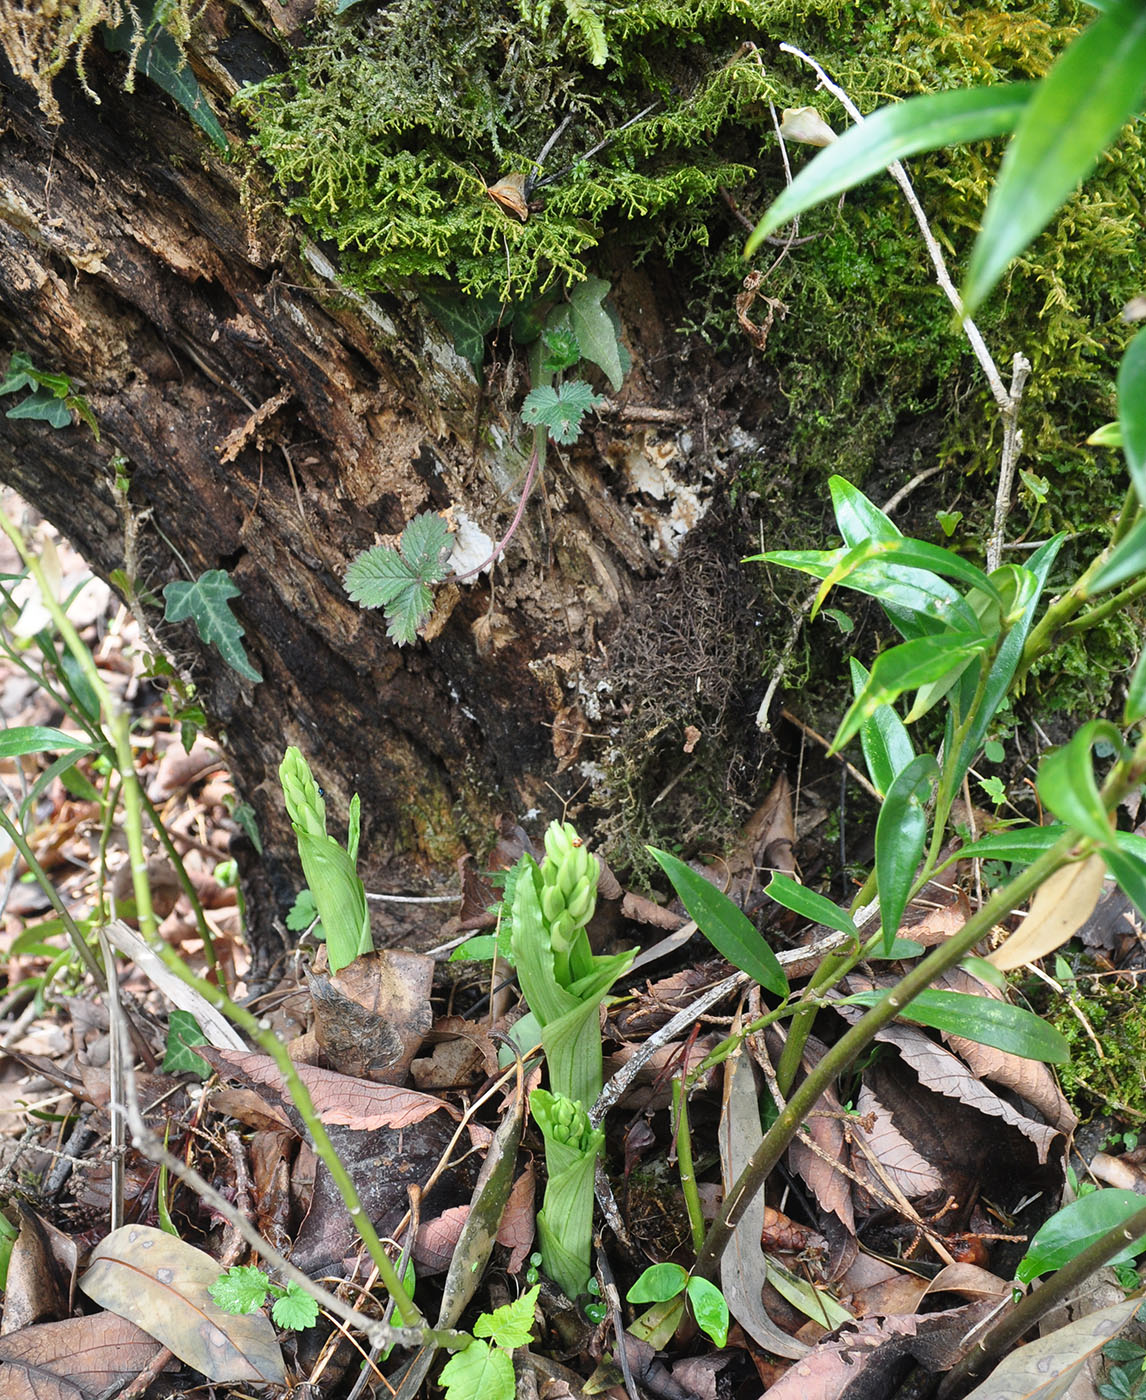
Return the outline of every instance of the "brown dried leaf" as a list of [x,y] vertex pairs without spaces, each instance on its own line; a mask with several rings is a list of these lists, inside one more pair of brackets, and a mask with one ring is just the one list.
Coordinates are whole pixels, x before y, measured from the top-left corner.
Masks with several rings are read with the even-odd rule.
[[1091,915],[1101,897],[1106,867],[1100,855],[1092,855],[1083,861],[1073,863],[1052,874],[1037,890],[1026,918],[1022,924],[988,960],[1000,970],[1009,971],[1047,955],[1066,943]]
[[434,964],[430,957],[405,950],[386,949],[368,953],[352,962],[333,977],[307,977],[315,1004],[317,1037],[332,1067],[342,1073],[390,1084],[403,1083],[432,1021],[429,1000]]
[[206,775],[226,766],[214,742],[200,735],[194,743],[189,754],[177,740],[170,743],[150,777],[148,784],[148,794],[154,802],[163,802],[181,788],[186,788]]
[[[1079,1121],[1064,1097],[1048,1065],[948,1033],[943,1033],[944,1041],[979,1077],[1000,1084],[1013,1091],[1038,1110],[1047,1121],[1067,1134],[1072,1133]],[[1002,993],[960,967],[948,970],[937,984],[955,991],[1003,1000]]]
[[256,1130],[294,1132],[289,1120],[282,1108],[269,1102],[255,1090],[239,1088],[217,1088],[210,1093],[210,1105],[215,1112],[234,1119]]
[[[32,1326],[0,1339],[0,1394],[7,1400],[88,1400],[124,1385],[148,1367],[162,1348],[160,1343],[129,1320],[109,1311]],[[171,1361],[166,1369],[176,1369],[179,1363]]]
[[253,1381],[285,1384],[285,1370],[272,1323],[261,1313],[238,1316],[227,1313],[210,1298],[207,1287],[220,1277],[220,1265],[211,1256],[160,1230],[132,1224],[111,1232],[93,1252],[91,1265],[80,1281],[80,1288],[98,1304],[136,1323],[186,1363],[216,1382]]
[[960,1294],[968,1298],[997,1299],[1008,1297],[1012,1291],[1013,1285],[984,1268],[968,1263],[956,1263],[945,1266],[928,1284],[926,1293],[951,1292]]
[[12,1247],[7,1275],[3,1314],[0,1324],[0,1334],[14,1333],[42,1320],[55,1320],[66,1313],[65,1289],[58,1271],[45,1224],[38,1216],[21,1202],[17,1202],[20,1219],[20,1231]]
[[[862,1134],[868,1147],[876,1157],[883,1172],[910,1201],[943,1188],[944,1180],[942,1173],[918,1152],[893,1123],[891,1114],[868,1085],[863,1084],[855,1103],[859,1114],[873,1123],[870,1133],[856,1125],[852,1131]],[[858,1176],[870,1185],[873,1192],[882,1198],[886,1191],[863,1152],[857,1149],[853,1154],[852,1165]]]
[[428,1275],[443,1273],[448,1269],[470,1209],[469,1204],[451,1207],[434,1219],[422,1221],[419,1225],[412,1250],[412,1257],[421,1274]]
[[[384,1127],[401,1128],[411,1126],[438,1110],[444,1110],[457,1120],[462,1116],[456,1108],[439,1098],[396,1086],[379,1084],[307,1065],[297,1065],[297,1072],[308,1090],[323,1122],[368,1131]],[[289,1104],[284,1077],[270,1056],[255,1053],[213,1049],[205,1046],[196,1048],[219,1072],[244,1079],[255,1085],[265,1085]]]
[[518,1273],[528,1255],[533,1242],[535,1231],[534,1199],[535,1193],[535,1175],[532,1163],[516,1180],[511,1189],[497,1234],[497,1242],[512,1251],[507,1267],[507,1272],[514,1276]]

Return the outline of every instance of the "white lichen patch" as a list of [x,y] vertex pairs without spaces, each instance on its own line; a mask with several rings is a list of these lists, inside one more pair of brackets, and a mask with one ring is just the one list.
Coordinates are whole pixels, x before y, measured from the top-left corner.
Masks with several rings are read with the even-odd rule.
[[[453,518],[457,526],[453,551],[449,560],[449,565],[455,575],[461,575],[489,560],[496,542],[459,507],[454,507]],[[491,572],[493,565],[489,564],[483,572]]]

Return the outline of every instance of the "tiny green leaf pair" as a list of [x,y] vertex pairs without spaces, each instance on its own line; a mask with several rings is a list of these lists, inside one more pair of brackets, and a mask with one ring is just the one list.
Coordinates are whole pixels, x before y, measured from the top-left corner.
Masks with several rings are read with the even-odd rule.
[[678,1264],[667,1262],[650,1266],[639,1277],[627,1294],[628,1301],[635,1303],[665,1303],[683,1294],[687,1297],[698,1325],[720,1348],[726,1346],[730,1315],[728,1305],[719,1289],[706,1279],[690,1276],[686,1270]]

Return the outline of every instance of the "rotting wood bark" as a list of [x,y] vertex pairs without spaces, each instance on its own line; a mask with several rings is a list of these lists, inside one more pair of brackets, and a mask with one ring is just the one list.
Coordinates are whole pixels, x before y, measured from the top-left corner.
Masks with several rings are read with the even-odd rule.
[[[362,861],[369,888],[385,889],[447,865],[467,842],[478,843],[501,811],[554,807],[549,781],[571,792],[582,782],[575,768],[557,779],[552,723],[576,698],[581,669],[642,582],[662,574],[669,559],[625,498],[625,463],[656,441],[634,405],[698,426],[695,460],[682,453],[680,474],[705,495],[715,474],[701,457],[720,416],[706,413],[648,366],[666,343],[642,344],[657,321],[649,279],[630,275],[620,293],[647,307],[630,338],[637,362],[614,413],[563,472],[557,457],[497,584],[446,592],[455,609],[432,644],[399,650],[385,636],[384,620],[349,603],[340,580],[351,557],[420,510],[458,505],[493,535],[514,509],[513,476],[488,447],[490,423],[505,430],[525,388],[504,365],[486,392],[412,299],[349,297],[320,275],[327,254],[307,247],[273,204],[246,154],[225,162],[183,114],[140,78],[135,94],[122,93],[122,66],[95,46],[86,61],[98,108],[64,75],[55,84],[63,125],[47,125],[31,90],[0,67],[5,124],[0,140],[0,350],[25,349],[42,368],[68,373],[93,406],[103,435],[0,418],[0,475],[65,531],[102,575],[124,566],[124,522],[112,486],[114,453],[128,458],[138,585],[155,590],[184,572],[172,545],[195,573],[225,567],[239,586],[246,645],[265,682],[252,690],[184,631],[162,633],[192,665],[245,797],[254,803],[268,854],[250,904],[262,956],[275,949],[270,920],[299,884],[283,854],[294,850],[274,776],[286,743],[306,752],[337,814],[359,790],[366,820]],[[215,34],[246,23],[234,8],[206,7]],[[224,88],[226,73],[215,58],[207,67]]]

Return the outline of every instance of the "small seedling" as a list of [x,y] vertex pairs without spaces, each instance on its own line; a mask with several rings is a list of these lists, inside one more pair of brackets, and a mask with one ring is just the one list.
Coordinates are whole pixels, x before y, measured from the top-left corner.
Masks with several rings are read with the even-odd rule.
[[513,1400],[516,1393],[512,1354],[514,1349],[528,1344],[531,1339],[535,1309],[541,1285],[535,1285],[515,1301],[478,1316],[473,1329],[474,1339],[465,1349],[454,1354],[442,1370],[440,1380],[446,1391],[446,1400]]
[[218,1278],[208,1289],[210,1296],[224,1311],[237,1315],[254,1313],[264,1306],[268,1296],[273,1300],[271,1315],[277,1325],[287,1329],[301,1331],[314,1325],[318,1316],[318,1303],[293,1280],[284,1287],[274,1284],[262,1270],[253,1266],[234,1266]]
[[698,1326],[720,1347],[726,1346],[730,1317],[728,1305],[719,1289],[704,1278],[692,1276],[678,1264],[667,1262],[653,1265],[645,1270],[630,1289],[627,1295],[628,1301],[635,1303],[664,1304],[680,1297],[682,1312],[686,1297]]

